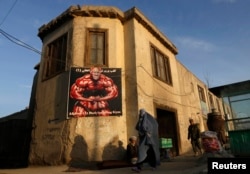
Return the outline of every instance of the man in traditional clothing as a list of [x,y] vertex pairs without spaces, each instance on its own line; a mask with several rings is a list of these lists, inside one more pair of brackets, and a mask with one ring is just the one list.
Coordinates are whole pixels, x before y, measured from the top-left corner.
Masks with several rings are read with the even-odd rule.
[[198,124],[195,124],[193,119],[189,119],[190,124],[188,128],[188,140],[191,139],[191,144],[193,149],[194,155],[195,156],[197,156],[199,151],[200,154],[202,154],[200,139],[200,130]]
[[138,161],[136,167],[132,168],[133,171],[140,172],[142,168],[143,163],[147,163],[151,166],[153,170],[156,169],[157,165],[160,165],[160,156],[159,147],[158,128],[158,124],[155,118],[151,115],[144,110],[146,109],[140,109],[139,114],[139,119],[136,126],[136,130],[138,131],[139,137],[139,146]]

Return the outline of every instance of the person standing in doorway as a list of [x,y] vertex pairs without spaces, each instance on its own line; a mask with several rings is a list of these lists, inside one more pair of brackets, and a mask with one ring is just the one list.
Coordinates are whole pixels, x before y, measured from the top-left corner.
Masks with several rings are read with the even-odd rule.
[[191,143],[194,154],[194,156],[197,156],[199,151],[200,154],[202,154],[200,139],[200,132],[199,125],[195,123],[193,119],[189,119],[189,122],[190,124],[188,128],[188,140],[192,139],[191,140]]

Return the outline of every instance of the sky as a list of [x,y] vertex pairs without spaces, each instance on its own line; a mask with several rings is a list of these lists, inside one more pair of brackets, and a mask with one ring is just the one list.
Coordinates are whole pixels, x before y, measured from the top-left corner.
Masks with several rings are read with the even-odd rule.
[[250,0],[42,0],[0,0],[0,77],[1,81],[0,92],[0,117],[6,116],[24,109],[29,105],[32,83],[35,72],[34,66],[39,63],[41,56],[38,52],[41,51],[42,43],[38,35],[38,30],[42,25],[47,23],[59,15],[72,5],[97,5],[114,6],[124,11],[136,6],[178,49],[178,55],[175,57],[186,67],[201,80],[210,87],[214,87],[244,81],[250,79]]

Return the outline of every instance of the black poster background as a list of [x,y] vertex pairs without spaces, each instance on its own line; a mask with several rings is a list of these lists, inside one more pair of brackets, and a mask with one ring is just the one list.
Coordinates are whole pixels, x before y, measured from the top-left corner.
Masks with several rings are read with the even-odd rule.
[[[109,116],[121,116],[122,114],[122,107],[121,96],[122,98],[121,91],[121,68],[102,68],[103,71],[102,74],[105,75],[113,80],[114,84],[117,86],[118,90],[118,95],[117,97],[113,99],[108,101],[110,113]],[[70,92],[71,86],[75,83],[76,79],[90,73],[90,68],[83,68],[71,67],[70,74],[69,84],[68,93],[68,100],[67,117],[69,118],[73,116],[72,109],[73,111],[73,107],[77,101],[77,100],[70,97]],[[93,114],[90,112],[85,116],[101,116],[99,115]]]

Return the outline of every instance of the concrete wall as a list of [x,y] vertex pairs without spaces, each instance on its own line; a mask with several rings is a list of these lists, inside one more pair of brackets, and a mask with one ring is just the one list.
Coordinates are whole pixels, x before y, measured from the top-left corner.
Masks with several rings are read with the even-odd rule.
[[[141,25],[138,21],[134,20],[134,24],[136,59],[137,84],[138,98],[138,108],[145,108],[146,110],[157,118],[156,108],[162,108],[166,110],[170,110],[176,112],[177,125],[178,139],[180,143],[179,149],[180,153],[184,153],[190,150],[189,142],[187,140],[187,128],[189,124],[188,120],[195,113],[200,112],[199,101],[199,97],[196,93],[195,94],[196,90],[191,84],[192,81],[195,85],[200,81],[190,72],[186,68],[180,64],[176,58],[174,53],[167,48],[157,39]],[[169,85],[153,77],[150,50],[150,45],[153,44],[157,48],[165,55],[169,58],[170,65],[171,69],[172,81],[172,85]],[[201,118],[197,118],[196,122],[197,121],[203,123]],[[182,144],[188,144],[188,145],[183,146]],[[189,77],[184,77],[185,75]]]
[[[124,153],[126,146],[127,142],[127,138],[126,113],[126,103],[125,98],[126,92],[124,89],[124,76],[122,71],[122,103],[123,115],[119,117],[110,117],[100,118],[102,117],[83,118],[77,119],[77,129],[73,130],[72,135],[70,136],[74,137],[74,134],[82,135],[87,143],[87,147],[88,159],[86,160],[94,161],[111,160],[124,158]],[[121,22],[117,19],[101,18],[96,18],[92,17],[86,18],[78,17],[74,19],[73,40],[73,45],[76,45],[78,47],[74,47],[73,65],[84,67],[83,60],[86,43],[84,42],[86,37],[86,28],[99,28],[108,30],[108,57],[109,67],[116,68],[120,68],[124,69],[124,41],[123,26]],[[84,43],[79,45],[78,43]]]

